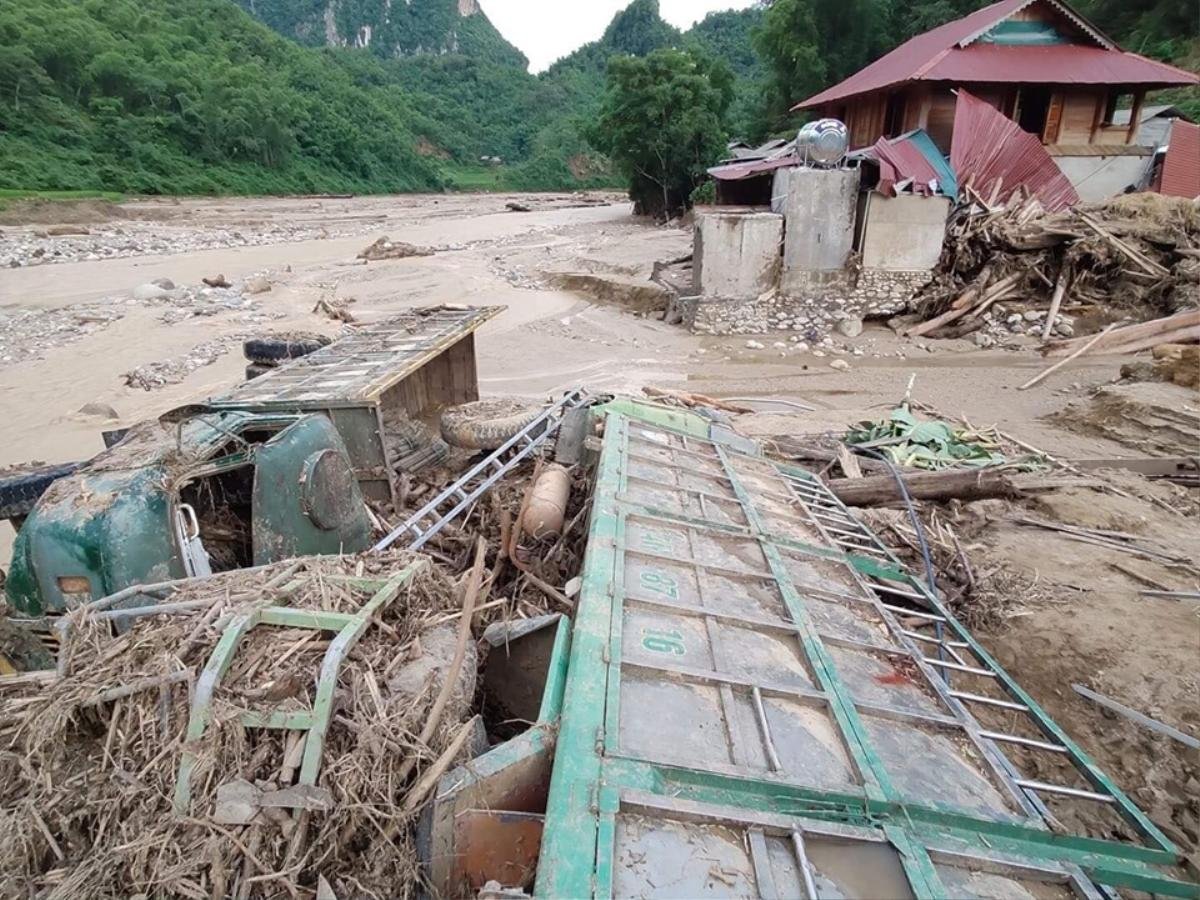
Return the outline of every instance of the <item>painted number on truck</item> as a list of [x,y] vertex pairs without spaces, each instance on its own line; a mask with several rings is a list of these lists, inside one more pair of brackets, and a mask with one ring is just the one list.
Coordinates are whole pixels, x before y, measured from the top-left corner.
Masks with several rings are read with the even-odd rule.
[[687,651],[681,634],[677,630],[642,629],[642,646],[649,651],[677,656],[685,656]]
[[646,530],[641,533],[641,542],[650,552],[660,554],[670,554],[673,548],[671,540],[667,536],[660,532]]
[[678,584],[675,579],[660,571],[649,569],[640,571],[639,578],[640,585],[643,589],[652,593],[660,594],[674,600],[678,599],[679,595]]

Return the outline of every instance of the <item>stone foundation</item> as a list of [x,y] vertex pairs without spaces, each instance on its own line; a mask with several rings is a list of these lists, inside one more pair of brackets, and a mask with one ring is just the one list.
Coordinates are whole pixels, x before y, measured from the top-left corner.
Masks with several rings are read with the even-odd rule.
[[913,295],[930,281],[932,274],[929,270],[900,271],[865,269],[855,273],[843,272],[809,275],[806,281],[798,286],[799,292],[789,296],[773,293],[754,300],[741,301],[702,297],[685,298],[682,311],[684,324],[696,332],[711,334],[758,334],[776,331],[800,332],[810,339],[820,338],[829,333],[838,321],[847,318],[861,319],[889,317],[906,311]]

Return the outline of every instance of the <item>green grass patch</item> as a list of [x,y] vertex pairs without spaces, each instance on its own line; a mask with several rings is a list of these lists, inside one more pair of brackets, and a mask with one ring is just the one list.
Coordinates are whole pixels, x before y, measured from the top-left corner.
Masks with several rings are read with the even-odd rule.
[[446,166],[443,170],[443,175],[449,186],[450,190],[464,192],[499,192],[507,190],[504,180],[503,168],[499,167]]

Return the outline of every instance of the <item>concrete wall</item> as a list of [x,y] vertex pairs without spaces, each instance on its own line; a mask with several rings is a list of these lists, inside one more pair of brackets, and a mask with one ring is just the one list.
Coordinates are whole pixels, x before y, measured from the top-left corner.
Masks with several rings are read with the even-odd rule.
[[868,193],[861,242],[862,266],[866,268],[894,271],[909,271],[934,268],[941,254],[950,206],[950,198],[907,195],[891,197],[873,191]]
[[852,251],[859,173],[858,169],[836,169],[792,168],[780,170],[776,176],[774,196],[786,219],[781,287],[784,293],[809,290],[812,283],[824,274],[839,272],[844,268]]
[[778,281],[780,265],[780,246],[783,230],[783,217],[774,213],[706,211],[698,217],[694,232],[694,264],[697,289],[702,296],[727,300],[752,300],[775,287]]
[[1087,202],[1101,201],[1123,193],[1128,186],[1138,184],[1151,160],[1151,156],[1057,156],[1053,159],[1065,176],[1072,182],[1082,201]]

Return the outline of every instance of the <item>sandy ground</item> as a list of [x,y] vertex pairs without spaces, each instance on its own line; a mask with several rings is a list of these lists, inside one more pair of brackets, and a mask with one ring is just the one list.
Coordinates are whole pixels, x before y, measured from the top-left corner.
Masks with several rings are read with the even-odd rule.
[[[0,269],[0,314],[68,314],[73,309],[118,309],[122,318],[24,361],[0,365],[0,407],[5,412],[0,464],[81,459],[102,448],[99,433],[221,392],[242,380],[244,363],[233,341],[230,352],[173,385],[151,392],[125,387],[121,375],[136,366],[179,357],[203,342],[248,331],[245,314],[234,310],[167,324],[160,307],[129,302],[134,287],[163,276],[185,286],[221,272],[232,282],[263,273],[274,288],[256,298],[258,314],[272,318],[250,330],[299,329],[336,334],[341,325],[312,310],[319,300],[354,300],[348,307],[359,321],[371,321],[402,308],[445,302],[507,306],[507,313],[485,326],[478,340],[483,393],[537,396],[577,383],[599,390],[636,391],[648,383],[728,397],[793,398],[820,408],[791,427],[812,433],[838,429],[896,404],[913,378],[912,395],[949,414],[1000,427],[1035,445],[1068,458],[1136,455],[1136,450],[1101,437],[1067,431],[1043,418],[1114,378],[1122,360],[1109,357],[1079,361],[1028,392],[1015,389],[1046,364],[1036,353],[978,349],[966,342],[910,343],[878,325],[815,356],[774,335],[759,338],[765,349],[747,349],[747,337],[707,338],[548,286],[546,273],[581,271],[645,280],[654,262],[689,252],[690,231],[636,222],[626,203],[572,209],[569,198],[535,198],[533,213],[505,213],[503,196],[158,202],[131,208],[139,238],[158,238],[166,252]],[[1072,681],[1092,684],[1179,727],[1196,729],[1200,622],[1195,604],[1139,599],[1139,583],[1104,566],[1104,552],[1001,524],[977,530],[978,553],[999,565],[1034,573],[1046,589],[986,638],[1006,665],[1135,794],[1152,768],[1138,761],[1183,758],[1181,748],[1103,716],[1070,691]],[[1058,517],[1081,524],[1138,530],[1159,541],[1196,535],[1195,518],[1171,517],[1148,502],[1112,511],[1109,496],[1088,490]],[[1178,823],[1200,809],[1200,773],[1171,765],[1142,800],[1184,842],[1196,843],[1195,829]],[[355,253],[385,233],[393,239],[441,249],[432,256],[354,266]],[[278,235],[278,243],[186,250],[189,237],[207,228]],[[37,226],[4,227],[0,245],[31,240]],[[1195,589],[1194,579],[1176,572],[1149,573],[1175,587]],[[79,412],[89,404],[112,408],[115,418]],[[326,226],[329,238],[292,240]],[[1196,410],[1196,395],[1182,392],[1178,404]],[[0,555],[7,559],[10,534],[0,535]],[[830,368],[835,357],[851,363],[849,372]],[[1093,507],[1106,524],[1085,521]],[[1200,556],[1193,539],[1181,551]]]

